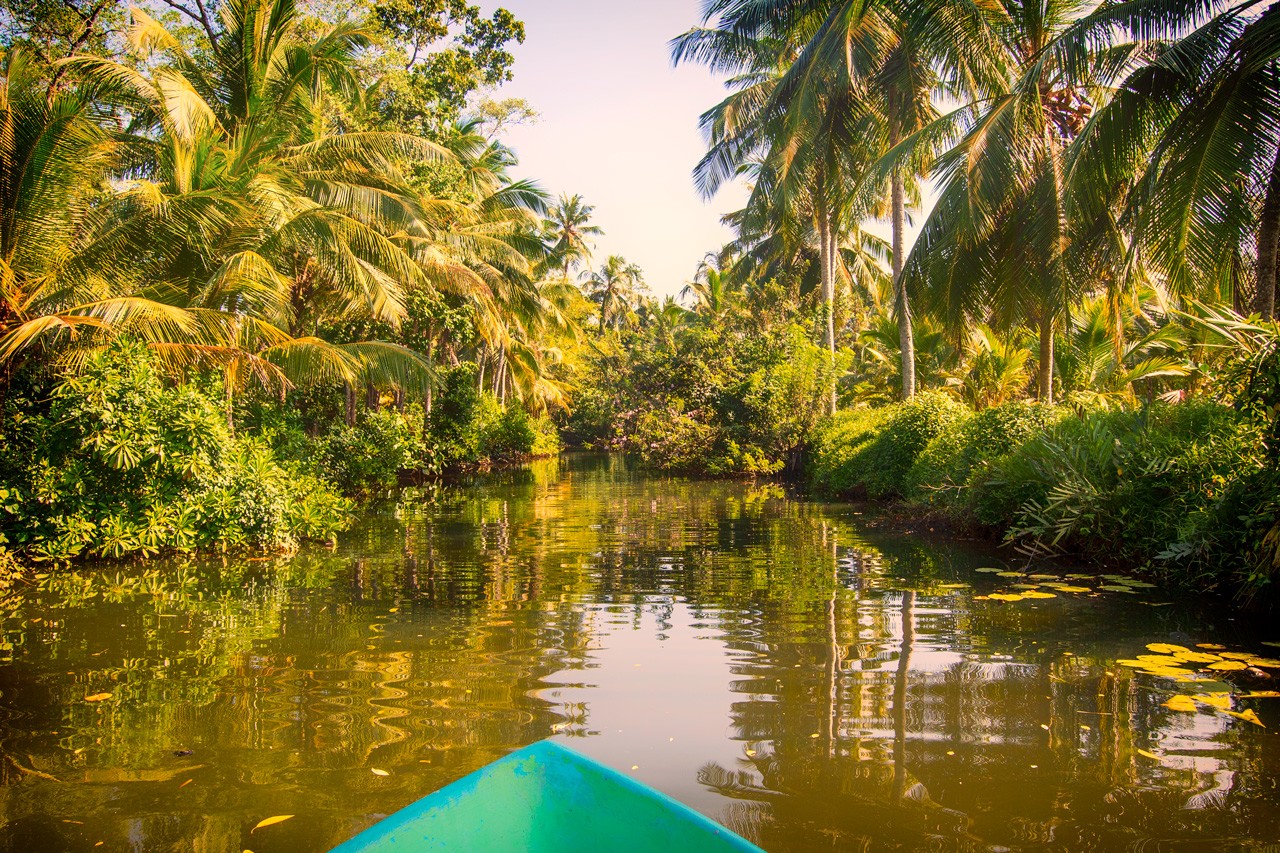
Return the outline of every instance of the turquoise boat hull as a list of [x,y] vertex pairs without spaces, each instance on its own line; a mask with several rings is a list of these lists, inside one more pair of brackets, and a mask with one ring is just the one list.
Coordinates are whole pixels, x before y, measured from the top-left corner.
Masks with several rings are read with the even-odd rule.
[[685,851],[764,853],[758,847],[665,795],[558,744],[544,740],[513,753],[417,801],[334,849],[333,853],[404,853],[424,851],[527,851],[531,853],[579,851],[678,853]]

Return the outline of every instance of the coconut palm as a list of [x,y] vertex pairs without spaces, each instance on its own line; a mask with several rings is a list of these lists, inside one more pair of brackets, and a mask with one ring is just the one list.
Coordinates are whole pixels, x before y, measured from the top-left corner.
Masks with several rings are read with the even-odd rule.
[[[332,134],[324,126],[325,99],[354,93],[354,57],[369,41],[360,28],[343,24],[313,40],[302,33],[293,0],[238,0],[221,6],[222,34],[207,57],[194,57],[157,22],[136,9],[131,42],[148,60],[141,69],[97,57],[77,57],[71,65],[104,95],[131,111],[135,127],[124,143],[135,165],[112,205],[97,242],[111,251],[131,254],[140,275],[164,301],[190,310],[223,314],[217,340],[193,340],[166,355],[225,363],[230,390],[245,340],[274,341],[253,356],[273,359],[297,379],[336,375],[349,384],[379,375],[392,384],[413,373],[421,385],[430,379],[427,365],[405,348],[356,344],[341,351],[313,335],[326,320],[365,316],[395,325],[403,315],[403,288],[409,284],[452,286],[466,268],[439,261],[403,236],[422,232],[448,212],[411,191],[402,165],[416,158],[444,158],[448,153],[427,141],[396,134]],[[246,318],[280,332],[243,337]],[[389,375],[382,371],[392,360],[399,364]]]
[[572,268],[590,262],[591,256],[590,238],[604,235],[603,229],[589,224],[594,210],[593,206],[585,204],[581,196],[564,194],[549,212],[544,222],[544,229],[547,241],[551,244],[550,255],[554,264],[562,267],[564,279],[568,279]]
[[187,312],[136,292],[125,258],[103,250],[94,239],[100,215],[94,204],[109,191],[103,178],[122,156],[117,142],[91,119],[90,91],[64,86],[50,93],[44,73],[22,49],[10,49],[0,60],[0,139],[0,362],[8,366],[24,356],[72,341],[82,344],[100,340],[105,335],[125,331],[148,340],[167,340],[193,331],[198,321]]
[[588,278],[588,298],[598,306],[600,330],[610,328],[617,332],[624,325],[629,323],[635,301],[644,288],[643,274],[638,266],[617,255],[611,255],[599,270],[591,273]]

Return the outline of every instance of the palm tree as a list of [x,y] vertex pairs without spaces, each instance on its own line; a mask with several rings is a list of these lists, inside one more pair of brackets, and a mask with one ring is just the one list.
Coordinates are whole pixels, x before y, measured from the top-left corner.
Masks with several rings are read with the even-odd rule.
[[[442,213],[412,192],[400,165],[415,158],[446,158],[448,153],[424,140],[397,134],[329,134],[324,126],[324,100],[354,92],[354,56],[369,40],[357,26],[341,25],[313,40],[302,34],[293,0],[246,0],[221,7],[222,33],[207,57],[194,57],[155,21],[136,9],[131,41],[151,57],[142,70],[98,57],[77,57],[72,66],[102,92],[135,115],[134,132],[126,139],[137,163],[124,190],[114,199],[99,244],[132,254],[139,274],[165,302],[221,317],[218,335],[165,351],[170,357],[225,364],[229,392],[247,340],[262,349],[251,356],[270,359],[297,379],[338,376],[348,385],[380,375],[392,383],[414,374],[419,385],[429,381],[429,366],[409,350],[372,342],[333,347],[313,335],[324,319],[364,316],[394,324],[402,317],[405,285],[455,282],[462,269],[439,263],[400,236],[421,232]],[[250,319],[258,331],[247,339],[242,333]],[[382,369],[399,362],[389,375]]]
[[[702,125],[710,140],[710,149],[695,169],[695,179],[704,195],[711,196],[726,182],[749,170],[754,180],[751,197],[739,221],[740,230],[752,233],[774,227],[786,234],[791,245],[806,243],[816,257],[825,310],[825,341],[830,362],[834,367],[837,342],[836,293],[846,274],[841,268],[841,244],[868,210],[867,199],[854,191],[871,161],[870,152],[857,142],[874,131],[874,122],[856,100],[856,93],[840,75],[822,67],[814,70],[822,79],[813,85],[797,88],[786,98],[780,85],[817,18],[811,8],[794,20],[783,14],[753,16],[747,26],[724,4],[710,4],[706,18],[722,13],[716,27],[695,28],[672,41],[674,61],[702,61],[716,70],[734,72],[727,84],[734,92],[702,117]],[[829,410],[837,408],[835,370],[831,371]]]
[[578,265],[589,263],[591,255],[589,238],[603,235],[603,230],[589,223],[594,210],[593,206],[585,204],[581,196],[563,194],[558,203],[553,206],[544,222],[544,229],[550,246],[550,255],[563,269],[564,278],[569,279],[571,268]]
[[189,313],[151,298],[134,287],[127,257],[94,239],[99,216],[93,202],[104,192],[106,171],[119,163],[119,144],[90,119],[90,91],[64,86],[50,93],[45,74],[25,51],[14,48],[0,58],[0,123],[7,131],[0,135],[0,363],[8,366],[31,353],[73,341],[86,345],[123,330],[148,340],[165,340],[191,333],[198,323]]
[[1135,254],[1152,260],[1171,295],[1230,301],[1243,311],[1245,279],[1250,266],[1254,274],[1254,310],[1265,318],[1274,316],[1280,223],[1280,80],[1278,76],[1280,8],[1244,2],[1215,16],[1189,17],[1172,31],[1180,36],[1150,45],[1150,58],[1123,78],[1114,96],[1083,132],[1071,178],[1077,196],[1116,195],[1115,184],[1128,179],[1121,219],[1133,230]]
[[693,280],[685,284],[680,293],[680,299],[694,298],[693,312],[707,316],[713,322],[720,318],[731,306],[738,294],[739,288],[734,276],[732,263],[723,263],[713,252],[701,262]]
[[644,287],[643,274],[638,266],[617,255],[609,257],[599,270],[590,274],[587,281],[589,287],[588,298],[599,307],[600,330],[611,328],[616,332],[627,322],[636,298]]
[[[766,37],[800,46],[759,112],[762,118],[787,114],[796,125],[813,124],[832,114],[860,117],[843,125],[857,127],[852,144],[877,157],[936,120],[935,93],[955,98],[990,90],[1002,80],[991,44],[988,9],[978,4],[926,2],[897,3],[844,0],[752,0],[738,3],[718,2],[708,3],[708,16],[720,12],[717,55],[726,54],[725,43],[740,51],[746,39]],[[915,145],[912,159],[897,162],[889,173],[893,276],[902,354],[903,396],[913,396],[915,387],[911,305],[902,271],[905,251],[906,208],[915,191],[912,180],[928,164],[928,146]],[[850,96],[845,103],[833,103],[832,95],[845,90]],[[879,175],[862,170],[859,182],[880,180]],[[822,137],[813,135],[805,144],[815,143]],[[871,212],[865,200],[860,213]]]

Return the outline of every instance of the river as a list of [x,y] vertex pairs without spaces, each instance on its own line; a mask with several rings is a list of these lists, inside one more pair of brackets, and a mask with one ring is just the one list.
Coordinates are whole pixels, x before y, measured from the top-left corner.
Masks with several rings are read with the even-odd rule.
[[[671,795],[771,850],[1245,850],[1280,841],[1280,662],[1280,638],[1219,603],[1179,599],[1154,586],[1059,562],[1029,560],[1010,550],[892,532],[854,506],[805,501],[774,484],[687,481],[641,475],[615,457],[583,455],[547,461],[445,489],[409,493],[368,513],[334,550],[308,549],[289,558],[208,558],[51,571],[24,597],[0,603],[0,851],[322,851],[414,800],[521,746],[550,736]],[[254,831],[260,820],[294,816]]]

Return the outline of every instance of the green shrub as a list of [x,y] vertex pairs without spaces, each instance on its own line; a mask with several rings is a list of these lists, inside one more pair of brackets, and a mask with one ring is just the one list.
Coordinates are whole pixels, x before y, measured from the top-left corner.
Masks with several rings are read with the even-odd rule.
[[1017,401],[982,410],[953,429],[946,430],[937,435],[916,459],[906,478],[906,493],[914,499],[932,506],[968,507],[971,481],[986,479],[991,465],[997,460],[1013,452],[1029,440],[1040,435],[1069,414],[1067,410],[1029,401]]
[[814,447],[811,478],[814,484],[825,491],[837,494],[864,494],[870,497],[902,496],[907,488],[907,477],[916,459],[937,436],[957,430],[970,416],[969,408],[938,392],[919,394],[909,401],[879,410],[862,410],[839,416],[821,431]]
[[824,421],[815,432],[810,448],[809,474],[812,485],[821,492],[834,495],[855,493],[865,489],[866,472],[864,456],[868,447],[880,434],[892,415],[893,407],[875,409],[866,408],[842,411]]
[[422,434],[423,413],[420,406],[414,404],[407,407],[403,413],[393,409],[360,412],[355,426],[335,425],[323,441],[320,454],[326,474],[348,495],[365,495],[393,488],[398,485],[400,471],[420,468],[426,455]]
[[989,479],[975,485],[980,494],[975,503],[982,521],[1008,529],[1009,535],[1041,548],[1068,548],[1133,563],[1151,562],[1177,571],[1183,577],[1203,572],[1218,573],[1224,566],[1214,566],[1236,545],[1227,543],[1239,532],[1239,522],[1225,516],[1223,500],[1233,482],[1260,469],[1258,433],[1233,410],[1209,401],[1174,405],[1159,404],[1140,411],[1095,412],[1065,420],[994,464]]
[[491,393],[477,389],[477,371],[474,364],[464,363],[446,372],[433,407],[426,442],[428,455],[438,467],[517,461],[531,456],[548,455],[558,452],[560,444],[556,427],[548,417],[532,417],[522,406],[515,404],[503,408]]
[[116,558],[203,547],[248,546],[291,549],[300,538],[328,538],[346,523],[350,506],[321,481],[298,470],[284,468],[264,442],[232,436],[219,402],[190,383],[172,387],[157,374],[145,345],[123,341],[89,357],[80,373],[59,380],[46,401],[9,398],[0,441],[0,488],[8,495],[0,521],[0,532],[11,548],[27,559],[63,561],[85,556]]

